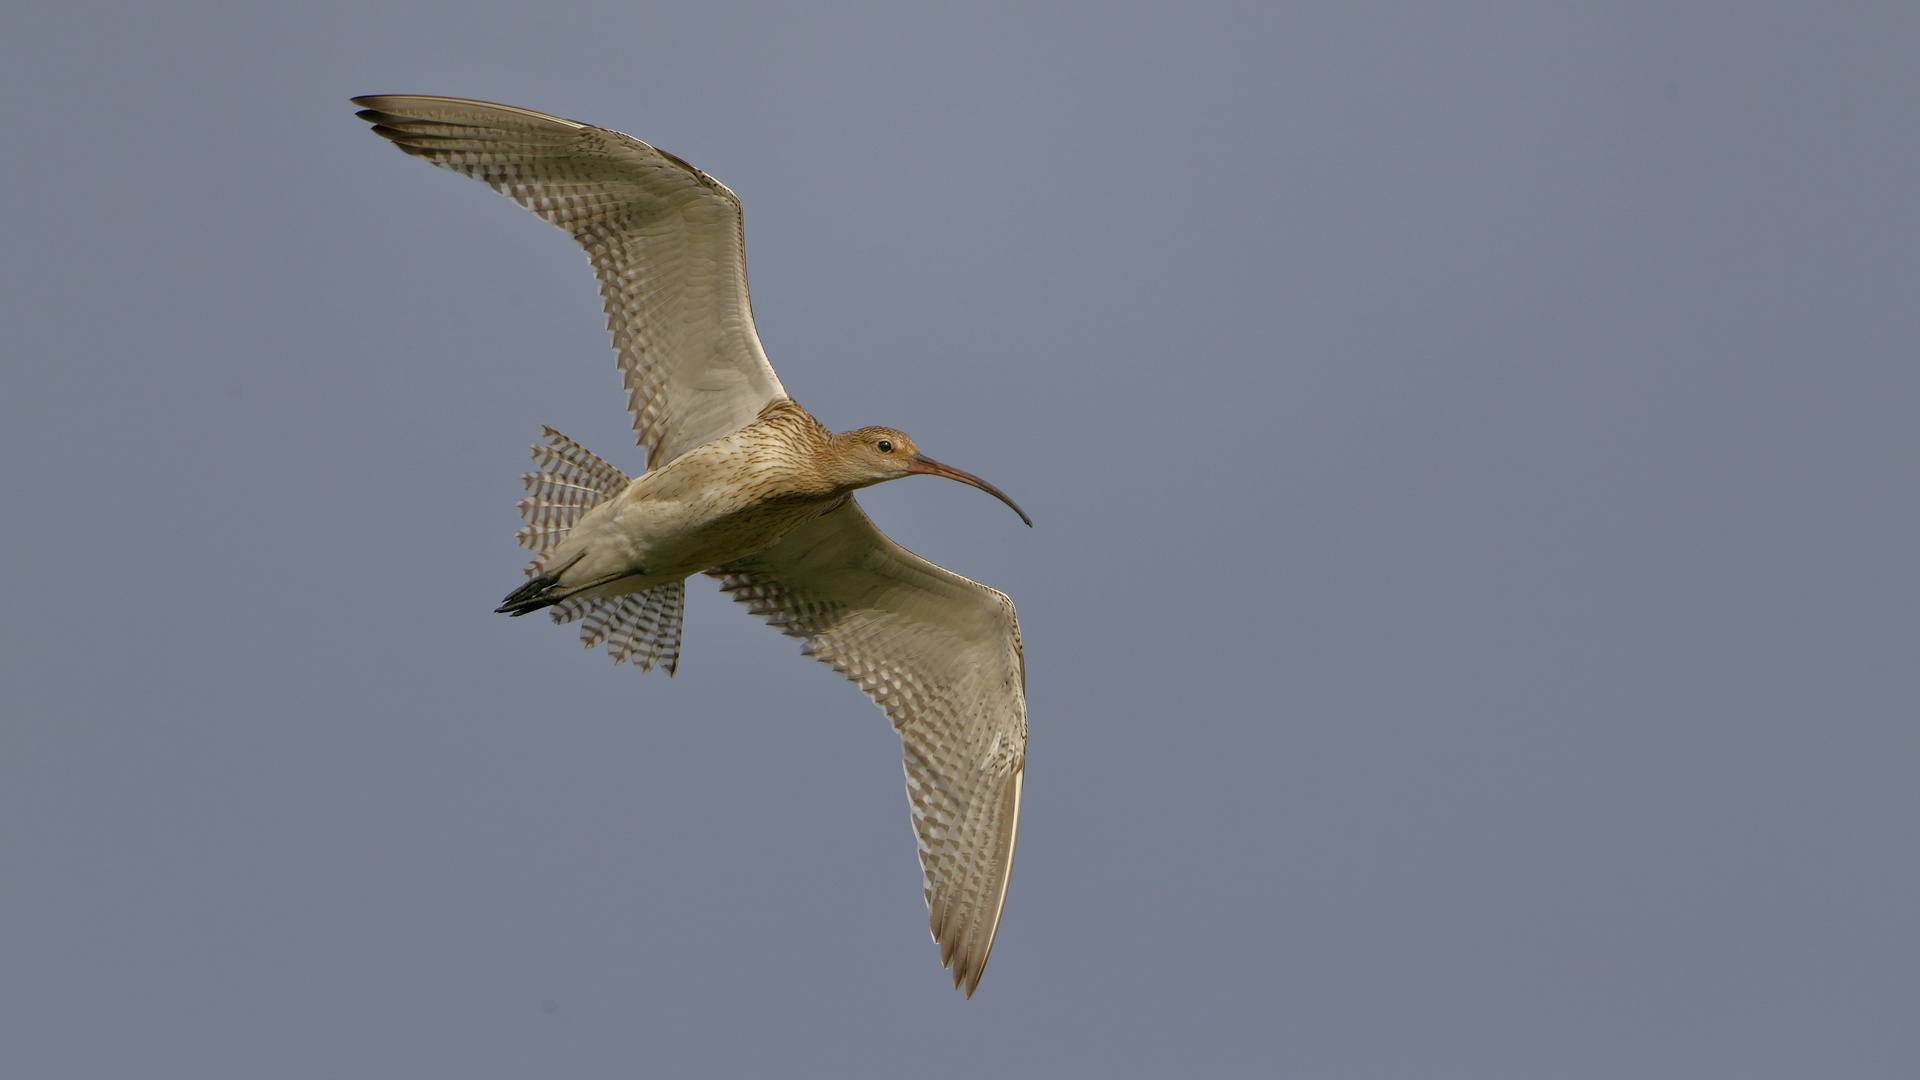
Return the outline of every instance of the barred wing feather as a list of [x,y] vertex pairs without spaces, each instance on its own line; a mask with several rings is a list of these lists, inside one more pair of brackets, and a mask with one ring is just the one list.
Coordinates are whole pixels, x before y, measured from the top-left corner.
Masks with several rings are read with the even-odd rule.
[[881,534],[850,496],[843,506],[789,533],[765,552],[709,570],[736,599],[788,635],[804,639],[803,651],[845,673],[883,709],[902,739],[906,778],[932,932],[956,984],[972,995],[993,945],[1014,854],[1026,739],[1023,661],[1015,609],[1005,595],[917,557]]
[[572,235],[587,250],[600,285],[639,445],[647,450],[650,469],[748,424],[767,403],[786,395],[757,338],[748,294],[740,204],[730,190],[683,160],[626,135],[532,111],[485,102],[429,96],[368,96],[353,99],[376,132],[410,154],[481,180]]

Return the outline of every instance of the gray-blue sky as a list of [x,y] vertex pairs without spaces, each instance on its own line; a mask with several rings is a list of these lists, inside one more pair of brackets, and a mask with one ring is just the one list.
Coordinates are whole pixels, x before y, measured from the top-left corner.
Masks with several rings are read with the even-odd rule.
[[[0,627],[0,1052],[8,1076],[1195,1075],[1498,1077],[1906,1077],[1918,1066],[1920,507],[1920,201],[1920,16],[1911,4],[1531,4],[1145,5],[339,4],[192,4],[12,4],[0,18],[0,269],[9,618]],[[832,427],[891,424],[1018,498],[1040,527],[957,485],[902,481],[866,500],[896,539],[1016,598],[1028,643],[1033,736],[1020,857],[995,958],[972,1003],[948,990],[926,934],[895,742],[877,709],[698,582],[679,677],[636,676],[542,622],[489,615],[523,561],[511,538],[524,447],[544,421],[637,468],[588,268],[564,236],[476,184],[405,159],[354,121],[347,96],[378,91],[481,96],[619,128],[694,161],[742,195],[760,331],[788,389]]]

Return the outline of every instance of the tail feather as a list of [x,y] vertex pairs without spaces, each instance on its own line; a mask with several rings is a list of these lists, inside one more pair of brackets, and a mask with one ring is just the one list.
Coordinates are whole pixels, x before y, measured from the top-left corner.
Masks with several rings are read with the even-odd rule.
[[660,665],[671,676],[677,668],[684,602],[684,579],[637,592],[610,598],[569,598],[553,605],[552,618],[557,625],[584,618],[580,635],[583,646],[592,649],[604,643],[614,663],[629,662],[644,672]]
[[[543,555],[553,550],[587,511],[622,492],[630,482],[629,477],[551,427],[543,426],[545,441],[530,448],[533,459],[544,471],[525,473],[521,479],[529,495],[516,505],[526,525],[515,534],[518,544]],[[529,568],[530,576],[538,574],[539,561]]]
[[570,530],[568,528],[539,525],[523,527],[515,532],[515,540],[520,546],[542,554],[552,551],[563,540]]
[[[549,556],[586,512],[624,491],[631,481],[626,475],[548,425],[543,427],[544,441],[529,448],[540,471],[523,474],[522,481],[528,495],[516,505],[526,525],[515,534],[517,543],[541,555],[527,567],[529,581],[509,595],[497,611],[517,616],[548,606],[556,624],[584,619],[581,631],[582,644],[592,649],[604,644],[615,663],[629,662],[644,671],[660,665],[672,676],[677,666],[684,600],[684,581],[674,581],[639,592],[607,598],[566,597],[557,587],[562,567],[549,571],[545,565]],[[558,600],[550,598],[556,590],[563,594]]]
[[600,488],[562,480],[547,472],[523,474],[522,481],[531,495],[554,502],[592,505],[609,497]]
[[550,426],[542,425],[545,445],[535,444],[530,448],[534,460],[559,480],[600,491],[609,497],[624,489],[630,481],[626,475]]

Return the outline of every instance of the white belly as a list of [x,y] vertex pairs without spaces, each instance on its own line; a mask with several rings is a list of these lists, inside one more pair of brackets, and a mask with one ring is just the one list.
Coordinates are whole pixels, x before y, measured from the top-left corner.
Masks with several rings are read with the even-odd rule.
[[711,444],[711,454],[704,447],[634,481],[626,491],[584,515],[548,558],[546,566],[566,566],[559,584],[570,591],[597,584],[593,595],[618,595],[685,577],[765,549],[795,527],[835,507],[841,497],[825,490],[814,496],[794,492],[777,465],[762,466],[720,444]]

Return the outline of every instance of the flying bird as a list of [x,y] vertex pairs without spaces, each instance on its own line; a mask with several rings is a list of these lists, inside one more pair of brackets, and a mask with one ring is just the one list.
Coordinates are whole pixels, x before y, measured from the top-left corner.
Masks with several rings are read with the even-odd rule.
[[1015,610],[1007,596],[912,554],[876,529],[853,496],[861,488],[915,474],[945,477],[979,488],[1029,518],[1010,498],[986,481],[923,455],[909,435],[881,426],[833,434],[787,395],[760,346],[747,292],[741,207],[732,191],[686,161],[624,134],[520,108],[452,97],[357,96],[358,116],[406,153],[486,183],[570,234],[586,250],[597,277],[647,472],[633,479],[550,427],[531,451],[540,470],[525,475],[518,542],[537,554],[497,611],[513,616],[546,609],[556,623],[580,622],[582,643],[645,670],[677,665],[685,580],[706,573],[736,600],[854,682],[882,709],[899,735],[931,932],[956,987],[973,996],[995,939],[1015,850],[1027,730],[1022,646]]

